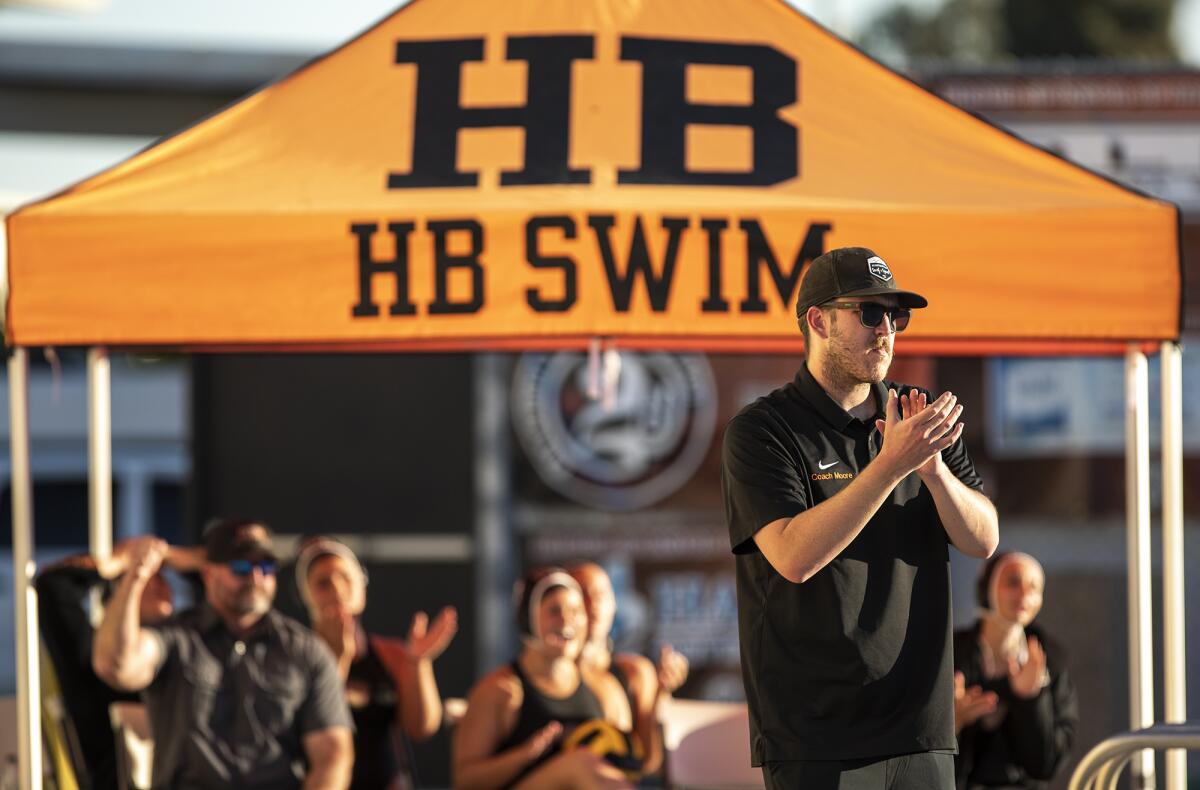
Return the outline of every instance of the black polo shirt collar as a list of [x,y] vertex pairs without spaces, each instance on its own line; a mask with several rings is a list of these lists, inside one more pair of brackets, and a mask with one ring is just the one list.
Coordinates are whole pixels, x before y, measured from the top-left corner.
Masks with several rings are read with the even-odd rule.
[[873,382],[871,386],[875,399],[876,410],[872,418],[864,421],[856,418],[836,403],[816,380],[809,370],[806,361],[795,375],[794,384],[802,397],[833,427],[843,432],[856,424],[861,425],[866,424],[873,427],[875,419],[886,419],[887,388],[883,382]]

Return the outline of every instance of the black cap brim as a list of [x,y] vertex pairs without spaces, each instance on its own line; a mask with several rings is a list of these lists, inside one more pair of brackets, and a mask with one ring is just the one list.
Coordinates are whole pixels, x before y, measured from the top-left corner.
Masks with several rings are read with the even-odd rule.
[[928,307],[928,301],[922,296],[914,292],[885,287],[876,287],[874,288],[861,289],[840,294],[835,298],[860,297],[886,295],[896,296],[900,307],[915,309]]

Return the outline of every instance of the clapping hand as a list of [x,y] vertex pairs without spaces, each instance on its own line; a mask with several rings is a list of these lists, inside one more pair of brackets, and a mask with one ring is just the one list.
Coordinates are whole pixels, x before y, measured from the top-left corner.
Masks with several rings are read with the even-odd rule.
[[[946,392],[934,404],[938,404],[948,397],[949,409],[945,411],[940,423],[934,423],[935,417],[927,416],[930,432],[936,435],[940,431],[948,431],[947,435],[952,437],[946,447],[950,446],[962,434],[963,426],[957,424],[964,408],[951,393]],[[922,415],[929,405],[926,393],[915,390],[911,390],[898,398],[901,416],[905,420]],[[940,450],[927,461],[915,470],[919,475],[926,476],[936,474],[939,464],[943,463]]]
[[563,729],[562,724],[557,721],[552,721],[538,730],[523,743],[522,748],[526,750],[526,759],[531,763],[539,759],[556,744],[558,738],[562,735]]
[[444,607],[431,624],[425,612],[418,612],[414,615],[405,644],[405,649],[410,659],[414,661],[426,659],[431,661],[437,658],[451,642],[457,630],[458,624],[457,613],[455,607]]
[[958,733],[964,728],[995,711],[998,703],[998,696],[993,692],[984,692],[980,686],[976,685],[967,688],[965,684],[965,678],[962,672],[955,671],[954,708],[955,729]]
[[689,664],[688,659],[669,644],[665,644],[660,648],[659,659],[656,667],[660,689],[670,695],[686,681],[689,671]]
[[1036,637],[1030,635],[1027,640],[1028,658],[1024,665],[1019,666],[1015,658],[1010,658],[1008,663],[1009,675],[1009,684],[1014,694],[1023,699],[1032,699],[1038,696],[1044,686],[1047,666],[1045,653]]

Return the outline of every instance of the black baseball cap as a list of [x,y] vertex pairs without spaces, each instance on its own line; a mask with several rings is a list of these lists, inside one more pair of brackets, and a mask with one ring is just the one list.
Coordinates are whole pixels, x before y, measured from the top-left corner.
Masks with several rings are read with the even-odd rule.
[[206,551],[206,560],[211,563],[225,563],[235,560],[268,560],[277,561],[277,556],[274,550],[271,530],[263,522],[246,519],[220,519],[207,524],[203,534],[203,541]]
[[826,252],[815,259],[809,267],[800,285],[797,307],[797,317],[803,317],[809,307],[822,305],[841,297],[861,297],[887,294],[897,296],[900,308],[925,308],[928,304],[927,300],[915,292],[900,290],[887,264],[871,250],[863,247],[843,247]]

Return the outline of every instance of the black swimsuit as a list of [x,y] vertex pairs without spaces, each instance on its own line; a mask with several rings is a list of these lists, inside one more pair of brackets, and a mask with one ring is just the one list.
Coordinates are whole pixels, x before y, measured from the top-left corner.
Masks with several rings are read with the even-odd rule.
[[[550,697],[538,690],[523,672],[515,660],[511,666],[523,689],[523,700],[516,724],[512,732],[499,744],[494,753],[498,754],[523,743],[548,724],[557,721],[563,725],[563,736],[568,735],[573,728],[586,721],[604,718],[604,710],[598,698],[581,678],[576,688],[569,696],[562,698]],[[513,780],[514,784],[551,757],[557,752],[557,743],[555,748],[549,749],[536,761],[527,766],[525,770]]]
[[408,760],[409,750],[407,738],[398,725],[397,712],[400,692],[369,639],[366,654],[355,658],[350,667],[346,685],[355,684],[364,689],[367,697],[365,704],[350,708],[355,727],[354,738],[354,762],[351,786],[352,790],[379,790],[397,788],[412,788],[414,784]]

